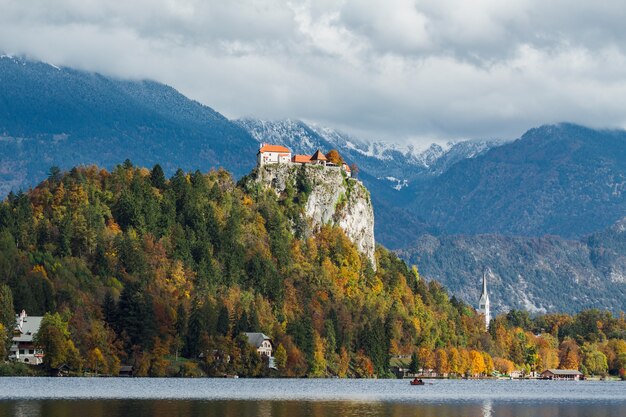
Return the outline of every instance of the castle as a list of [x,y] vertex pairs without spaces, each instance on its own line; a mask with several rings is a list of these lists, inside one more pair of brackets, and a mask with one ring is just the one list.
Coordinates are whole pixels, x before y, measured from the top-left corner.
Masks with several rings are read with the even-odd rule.
[[[292,154],[290,150],[284,146],[262,143],[257,154],[257,166],[259,167],[270,164],[292,164],[303,165],[308,164],[315,165],[319,165],[327,167],[339,167],[339,166],[333,163],[318,149],[313,155],[302,155],[296,154],[292,156]],[[346,163],[342,163],[340,167],[341,168],[350,178],[352,173],[350,168]]]

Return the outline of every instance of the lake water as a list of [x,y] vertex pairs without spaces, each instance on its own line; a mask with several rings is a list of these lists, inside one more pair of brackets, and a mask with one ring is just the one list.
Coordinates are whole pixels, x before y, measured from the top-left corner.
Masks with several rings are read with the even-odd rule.
[[185,416],[194,417],[214,416],[237,417],[257,416],[266,417],[274,416],[289,417],[361,416],[366,417],[455,416],[532,416],[547,417],[564,416],[607,417],[626,416],[626,382],[592,382],[493,380],[434,380],[423,386],[410,386],[408,380],[215,379],[73,378],[0,378],[0,416],[39,417],[120,417],[124,416],[155,417]]

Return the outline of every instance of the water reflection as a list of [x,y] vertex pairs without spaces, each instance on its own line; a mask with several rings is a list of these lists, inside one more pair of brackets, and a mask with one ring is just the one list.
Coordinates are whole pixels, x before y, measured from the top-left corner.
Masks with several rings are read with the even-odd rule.
[[482,416],[485,417],[492,417],[492,409],[493,405],[491,400],[488,400],[483,403],[482,412]]
[[591,401],[579,402],[501,402],[489,400],[482,402],[409,403],[405,402],[359,402],[337,401],[256,401],[222,400],[203,401],[199,400],[9,400],[0,402],[0,416],[31,417],[121,417],[126,416],[149,417],[246,417],[250,416],[273,417],[331,417],[335,416],[356,417],[429,417],[443,416],[454,417],[468,416],[537,417],[577,416],[606,417],[619,415],[625,405],[621,402],[595,402]]
[[40,410],[41,405],[37,402],[27,401],[17,401],[15,405],[15,410],[13,415],[16,417],[35,417],[41,415],[41,408]]

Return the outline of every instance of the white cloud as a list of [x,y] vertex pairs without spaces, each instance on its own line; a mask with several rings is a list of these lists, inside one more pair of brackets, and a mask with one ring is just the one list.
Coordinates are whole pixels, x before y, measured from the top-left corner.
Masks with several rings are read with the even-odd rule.
[[152,78],[165,83],[231,117],[301,118],[367,136],[395,140],[427,140],[472,137],[515,137],[532,126],[566,120],[596,126],[626,126],[623,110],[626,99],[626,6],[622,1],[587,2],[523,0],[516,1],[478,0],[470,2],[451,0],[291,0],[241,0],[233,2],[190,0],[69,0],[20,2],[0,0],[0,51],[121,77]]

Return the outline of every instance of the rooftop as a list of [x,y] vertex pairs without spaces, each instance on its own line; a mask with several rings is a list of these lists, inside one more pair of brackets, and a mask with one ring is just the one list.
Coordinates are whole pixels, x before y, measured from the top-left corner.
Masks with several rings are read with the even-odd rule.
[[543,372],[549,372],[555,375],[583,375],[582,373],[577,370],[554,369],[547,369],[547,370]]
[[249,343],[257,347],[260,347],[263,341],[268,340],[272,341],[271,340],[268,336],[262,333],[254,332],[247,332],[243,333],[247,336]]
[[264,144],[259,148],[259,153],[269,152],[286,153],[290,154],[291,152],[288,148],[278,145]]
[[311,160],[315,160],[326,161],[327,159],[325,155],[318,149],[313,155],[311,158]]
[[[40,327],[43,316],[26,316],[23,320],[20,335],[13,337],[12,341],[19,342],[33,342],[33,337],[38,331]],[[16,326],[16,331],[19,331],[19,317]]]

